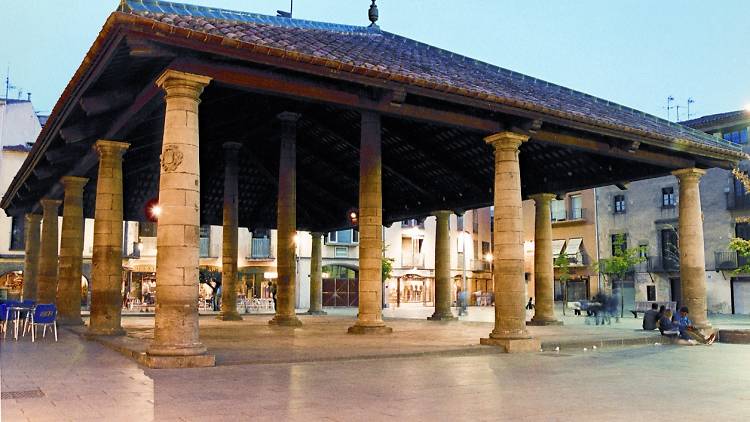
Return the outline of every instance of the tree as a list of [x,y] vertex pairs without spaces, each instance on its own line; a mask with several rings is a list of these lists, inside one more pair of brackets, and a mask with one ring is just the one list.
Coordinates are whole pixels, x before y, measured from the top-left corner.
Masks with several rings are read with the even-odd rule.
[[[730,240],[729,244],[729,248],[734,251],[735,251],[741,256],[745,258],[750,258],[750,240],[747,240],[740,238],[735,237]],[[741,265],[736,269],[734,271],[735,274],[746,273],[750,273],[750,259],[745,259],[743,265]]]
[[570,262],[566,250],[565,245],[561,250],[559,255],[554,261],[554,266],[557,267],[559,276],[558,277],[562,287],[563,291],[564,298],[563,309],[563,315],[565,315],[565,308],[567,304],[567,282],[571,279],[570,272]]
[[[607,281],[613,285],[617,282],[622,282],[628,273],[634,270],[634,267],[647,260],[643,253],[645,246],[641,246],[630,248],[625,248],[625,235],[617,234],[613,242],[613,256],[608,258],[603,258],[593,264],[594,271],[599,271],[606,277]],[[621,294],[621,315],[622,317],[624,303]]]

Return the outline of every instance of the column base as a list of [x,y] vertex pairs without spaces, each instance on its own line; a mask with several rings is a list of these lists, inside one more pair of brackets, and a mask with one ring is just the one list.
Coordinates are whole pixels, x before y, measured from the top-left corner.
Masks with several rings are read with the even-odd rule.
[[713,327],[710,322],[706,321],[707,322],[701,322],[695,323],[694,321],[694,327],[700,330],[708,331],[712,331]]
[[427,320],[434,321],[454,321],[459,319],[450,312],[444,313],[439,313],[435,312],[434,314],[428,317],[427,316]]
[[348,328],[348,333],[350,334],[367,335],[371,335],[390,334],[394,331],[392,328],[385,325],[362,325],[356,324]]
[[85,324],[80,316],[76,317],[59,317],[58,315],[57,322],[58,326],[82,326]]
[[176,356],[152,355],[148,353],[143,353],[138,356],[137,361],[143,365],[155,369],[182,368],[211,367],[215,366],[215,355],[207,354],[183,356],[180,355]]
[[282,316],[276,315],[268,322],[270,326],[271,325],[289,327],[298,327],[302,326],[302,322],[295,316]]
[[126,335],[125,330],[120,327],[114,328],[92,328],[90,325],[85,334],[87,336],[122,336]]
[[326,312],[322,310],[309,310],[309,311],[305,313],[308,315],[327,315],[327,312]]
[[506,353],[524,353],[539,352],[541,348],[541,343],[538,339],[532,338],[494,338],[491,337],[487,338],[480,338],[480,345],[497,346],[502,347]]
[[560,326],[564,325],[563,321],[552,319],[536,319],[532,318],[531,320],[526,322],[527,327],[528,326]]
[[227,321],[242,321],[243,319],[239,313],[235,311],[233,312],[226,312],[222,311],[218,314],[217,318],[218,320]]

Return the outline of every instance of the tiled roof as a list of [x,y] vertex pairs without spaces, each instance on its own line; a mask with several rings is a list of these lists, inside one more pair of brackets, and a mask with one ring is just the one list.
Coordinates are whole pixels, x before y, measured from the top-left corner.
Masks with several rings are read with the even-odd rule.
[[231,39],[254,46],[282,51],[288,60],[317,63],[340,70],[349,70],[375,77],[511,106],[597,126],[633,133],[637,135],[676,142],[685,142],[700,147],[717,148],[726,152],[740,152],[735,145],[693,129],[611,102],[406,38],[374,28],[322,23],[201,7],[154,0],[123,0],[121,11],[189,30]]
[[729,122],[743,120],[750,120],[750,112],[743,110],[734,111],[708,115],[693,119],[680,122],[683,125],[698,129],[715,125],[724,122]]

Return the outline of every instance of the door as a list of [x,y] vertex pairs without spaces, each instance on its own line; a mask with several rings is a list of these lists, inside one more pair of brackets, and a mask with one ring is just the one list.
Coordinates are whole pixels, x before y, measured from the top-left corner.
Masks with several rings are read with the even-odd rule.
[[732,309],[734,314],[750,314],[750,279],[744,278],[739,279],[732,279]]
[[671,293],[670,300],[676,302],[677,308],[678,310],[681,305],[681,283],[679,278],[670,278],[670,285]]

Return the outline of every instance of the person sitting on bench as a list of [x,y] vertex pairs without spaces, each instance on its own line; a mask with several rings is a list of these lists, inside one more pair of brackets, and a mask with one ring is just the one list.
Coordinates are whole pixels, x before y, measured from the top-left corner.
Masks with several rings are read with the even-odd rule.
[[658,316],[658,312],[657,310],[658,306],[655,302],[651,304],[651,309],[645,312],[644,315],[642,325],[643,330],[647,330],[649,331],[653,330],[657,328]]

